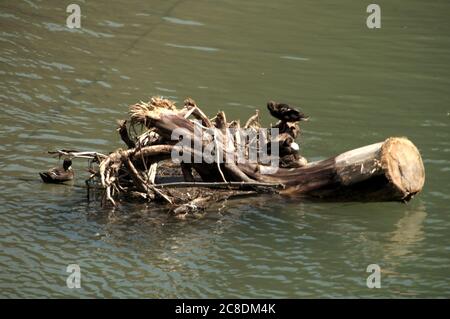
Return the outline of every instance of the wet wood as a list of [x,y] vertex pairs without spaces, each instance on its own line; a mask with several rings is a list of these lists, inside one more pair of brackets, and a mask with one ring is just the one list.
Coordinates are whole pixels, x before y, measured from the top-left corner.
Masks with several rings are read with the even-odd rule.
[[[276,167],[253,161],[247,157],[237,162],[235,154],[242,146],[247,156],[252,143],[246,138],[241,140],[236,132],[234,141],[228,141],[227,128],[240,128],[239,121],[228,122],[224,112],[220,112],[211,121],[192,99],[186,99],[184,109],[178,110],[172,101],[160,98],[153,98],[147,103],[143,102],[130,106],[130,120],[119,122],[118,133],[128,149],[119,149],[107,155],[94,152],[57,151],[52,154],[73,158],[88,158],[98,165],[97,171],[90,167],[90,183],[97,181],[97,189],[104,189],[103,198],[115,206],[121,196],[166,202],[171,205],[171,211],[183,214],[196,208],[203,209],[210,203],[237,196],[255,195],[269,191],[288,196],[297,196],[323,200],[376,201],[407,201],[422,190],[425,180],[424,166],[418,149],[406,138],[393,137],[381,142],[358,148],[324,160],[307,164],[306,160],[298,154],[298,147],[289,150],[287,161]],[[298,122],[287,122],[282,119],[272,127],[280,129],[281,134],[276,137],[279,144],[289,148],[292,142],[301,132]],[[215,163],[194,162],[194,158],[203,156],[193,145],[198,144],[204,147],[213,141],[215,148]],[[171,137],[175,129],[183,130],[183,136],[195,142],[191,147],[181,148]],[[245,122],[244,127],[256,133],[261,127],[258,111]],[[198,140],[194,133],[197,128],[215,128],[214,137]],[[192,162],[169,163],[173,153],[187,152]],[[161,182],[161,176],[167,175],[180,179],[172,183]],[[131,137],[130,128],[135,132],[138,125],[145,128],[140,136]],[[264,145],[275,138],[262,135]],[[222,151],[225,161],[221,164],[217,159]],[[289,106],[283,103],[283,110],[289,110]],[[190,119],[200,120],[201,124]]]
[[280,169],[274,174],[255,174],[250,166],[243,169],[254,178],[262,181],[283,183],[287,187],[282,193],[291,195],[298,194],[305,196],[330,200],[399,201],[407,201],[422,190],[425,180],[425,172],[423,163],[419,152],[412,142],[405,138],[394,138],[382,142],[355,149],[326,160],[311,163],[302,168],[290,169]]

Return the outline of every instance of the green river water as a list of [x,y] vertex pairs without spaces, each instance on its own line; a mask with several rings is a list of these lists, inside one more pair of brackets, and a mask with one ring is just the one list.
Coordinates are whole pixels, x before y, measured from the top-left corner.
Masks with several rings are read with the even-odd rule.
[[[141,298],[208,297],[276,297],[299,298],[332,297],[391,297],[395,298],[450,297],[450,187],[450,1],[380,1],[382,29],[372,30],[366,27],[368,1],[281,1],[255,0],[73,1],[81,6],[81,29],[66,28],[66,7],[71,1],[1,0],[0,9],[0,297],[137,297]],[[181,103],[186,96],[192,96],[209,116],[225,109],[228,117],[246,119],[270,99],[299,104],[310,117],[300,142],[304,156],[315,161],[394,136],[408,136],[421,151],[426,171],[425,190],[409,203],[320,203],[261,197],[231,201],[224,206],[212,208],[205,219],[176,221],[167,218],[165,212],[130,203],[112,211],[87,202],[83,187],[85,161],[75,162],[77,177],[74,185],[45,185],[36,173],[59,163],[45,154],[47,150],[70,148],[107,152],[122,146],[115,130],[115,119],[126,117],[127,106],[155,95],[162,95]],[[366,287],[367,265],[378,264],[382,269],[380,290]],[[81,289],[68,289],[66,266],[75,263],[81,266]],[[267,124],[273,119],[263,110],[262,120]]]

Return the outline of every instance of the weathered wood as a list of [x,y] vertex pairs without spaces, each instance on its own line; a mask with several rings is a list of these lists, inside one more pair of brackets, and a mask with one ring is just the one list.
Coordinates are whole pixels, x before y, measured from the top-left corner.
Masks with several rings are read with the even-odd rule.
[[216,188],[239,189],[245,189],[250,188],[263,187],[277,189],[283,189],[285,185],[279,184],[263,183],[253,182],[249,183],[245,182],[215,182],[211,183],[201,182],[179,182],[175,183],[161,183],[154,185],[161,188],[175,188],[198,187]]
[[[424,181],[424,167],[418,150],[407,138],[390,138],[383,142],[362,147],[325,160],[307,164],[301,167],[291,168],[273,168],[249,161],[240,162],[228,161],[219,166],[203,163],[193,165],[194,169],[199,173],[203,181],[212,182],[224,181],[223,175],[227,182],[259,182],[286,185],[286,189],[281,193],[298,195],[331,200],[408,201],[423,188]],[[161,136],[168,137],[174,128],[183,128],[194,141],[192,122],[172,110],[158,110],[144,113],[144,117],[154,119],[149,127],[154,127]],[[291,129],[286,123],[278,123],[286,133],[292,136],[296,136],[299,130],[294,124]],[[221,130],[226,124],[225,114],[220,113],[214,124]],[[229,154],[235,151],[222,144],[221,147],[224,152]],[[257,114],[246,123],[254,121],[258,128]],[[142,116],[138,110],[138,121]]]
[[[142,125],[147,129],[141,136],[131,139],[125,122],[119,122],[119,134],[129,149],[120,149],[107,155],[91,152],[79,152],[63,150],[54,153],[61,156],[89,158],[98,164],[98,171],[93,171],[91,177],[104,191],[104,197],[115,206],[115,199],[120,199],[120,193],[133,195],[150,200],[161,199],[172,206],[179,207],[178,212],[185,212],[204,207],[209,203],[236,196],[246,196],[265,192],[269,189],[285,195],[314,198],[322,200],[407,201],[422,190],[425,179],[424,166],[419,152],[412,142],[405,138],[390,138],[382,142],[358,148],[324,160],[307,164],[290,141],[299,135],[300,129],[297,122],[287,122],[283,119],[274,126],[280,130],[279,140],[280,150],[278,155],[270,153],[271,159],[281,158],[278,167],[263,165],[264,161],[251,158],[249,150],[255,148],[248,138],[240,138],[238,132],[231,132],[237,139],[231,140],[227,127],[240,128],[239,120],[228,123],[224,112],[219,112],[215,119],[211,120],[205,115],[192,99],[186,99],[183,110],[178,110],[172,101],[153,97],[149,103],[138,103],[130,107],[130,127],[134,130],[136,125]],[[246,122],[244,127],[252,132],[262,140],[255,149],[259,155],[269,141],[278,141],[275,136],[257,133],[261,126],[258,112]],[[205,160],[202,152],[214,142],[214,162]],[[174,130],[181,131],[183,138],[195,143],[180,146],[177,139],[172,139]],[[181,162],[175,161],[165,165],[173,154],[188,155]],[[169,184],[160,182],[160,177],[179,176],[179,180]],[[202,136],[194,134],[197,130],[215,128],[214,134]],[[190,117],[201,120],[202,124],[192,121]],[[238,161],[236,155],[241,153],[245,156]],[[283,109],[289,109],[288,105],[283,105]],[[284,185],[280,191],[277,185]],[[220,155],[224,154],[222,163]],[[194,159],[204,159],[199,162]],[[284,162],[285,157],[290,157]]]
[[304,167],[293,169],[279,169],[273,173],[266,174],[256,173],[252,169],[251,165],[244,168],[245,173],[260,181],[283,183],[287,188],[282,193],[291,195],[295,194],[324,199],[343,200],[388,201],[407,201],[422,190],[425,179],[425,172],[422,160],[419,152],[412,142],[405,138],[392,137],[385,141],[349,151],[332,158],[308,164]]
[[127,148],[132,148],[136,147],[136,144],[129,136],[127,128],[127,121],[125,120],[118,120],[117,122],[118,126],[117,130],[119,133],[123,142],[129,147]]

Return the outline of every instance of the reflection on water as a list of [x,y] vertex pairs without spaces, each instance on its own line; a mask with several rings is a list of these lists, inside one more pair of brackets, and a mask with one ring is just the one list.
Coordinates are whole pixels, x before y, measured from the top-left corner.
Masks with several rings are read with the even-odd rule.
[[417,208],[409,209],[405,212],[404,216],[396,223],[396,230],[392,232],[390,243],[385,246],[384,266],[382,273],[386,280],[393,282],[401,281],[409,287],[406,289],[398,289],[397,285],[392,285],[393,292],[402,297],[414,297],[421,296],[417,289],[411,289],[416,283],[420,282],[421,275],[407,271],[403,267],[406,260],[415,263],[420,263],[420,255],[414,252],[420,250],[422,242],[425,238],[424,226],[424,222],[427,215],[424,205],[420,204]]
[[[173,1],[81,2],[82,29],[66,29],[64,4],[56,1],[3,1],[0,5],[0,174],[0,297],[295,297],[449,297],[448,180],[450,170],[449,149],[450,24],[447,15],[450,4],[443,2],[431,4],[413,0],[399,12],[399,4],[381,1],[383,28],[374,32],[365,28],[366,7],[353,1],[294,1],[198,2],[186,0]],[[301,144],[305,157],[316,160],[396,135],[407,136],[419,147],[425,161],[427,179],[424,192],[407,205],[392,203],[314,203],[268,196],[235,200],[212,206],[203,218],[181,221],[171,219],[163,207],[126,204],[115,210],[105,210],[87,201],[83,180],[87,177],[86,162],[75,162],[76,179],[73,185],[42,185],[36,172],[57,164],[45,151],[60,147],[107,152],[122,146],[115,130],[115,120],[125,116],[128,105],[158,93],[180,102],[190,95],[211,115],[225,109],[229,118],[247,118],[271,99],[299,104],[312,118],[305,126]],[[74,291],[65,288],[66,265],[77,262],[82,268],[82,289]],[[373,290],[366,288],[367,264],[380,264],[382,271],[382,289]],[[264,124],[274,120],[261,111]]]
[[425,234],[423,230],[424,225],[423,224],[427,215],[423,203],[418,208],[406,211],[405,214],[395,225],[397,229],[392,233],[391,242],[386,248],[386,259],[390,259],[407,255],[413,251],[415,245],[419,244],[425,238]]

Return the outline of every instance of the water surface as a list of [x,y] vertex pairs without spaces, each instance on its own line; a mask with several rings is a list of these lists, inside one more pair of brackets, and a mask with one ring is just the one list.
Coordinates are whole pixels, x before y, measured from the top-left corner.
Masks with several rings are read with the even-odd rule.
[[[382,9],[382,29],[369,31],[365,24],[367,3],[351,1],[191,1],[80,1],[83,28],[70,30],[64,25],[67,15],[63,1],[7,1],[0,3],[0,249],[0,297],[308,297],[450,297],[449,259],[450,95],[450,3],[446,1],[378,1]],[[87,202],[83,185],[85,162],[76,162],[77,178],[74,186],[44,185],[38,178],[37,171],[58,164],[46,155],[47,149],[70,148],[107,152],[122,146],[115,130],[115,119],[126,117],[127,105],[159,94],[179,102],[191,95],[209,115],[225,109],[229,118],[246,118],[271,99],[300,104],[312,120],[305,125],[301,142],[304,155],[312,161],[394,136],[407,136],[420,148],[428,175],[423,193],[406,205],[395,203],[315,203],[266,197],[234,201],[211,208],[206,218],[180,222],[166,218],[166,211],[129,203],[112,212]],[[78,263],[82,271],[82,289],[69,290],[66,286],[66,265]],[[366,288],[366,266],[378,263],[382,269],[382,289]],[[274,120],[263,112],[263,121],[267,124]]]

